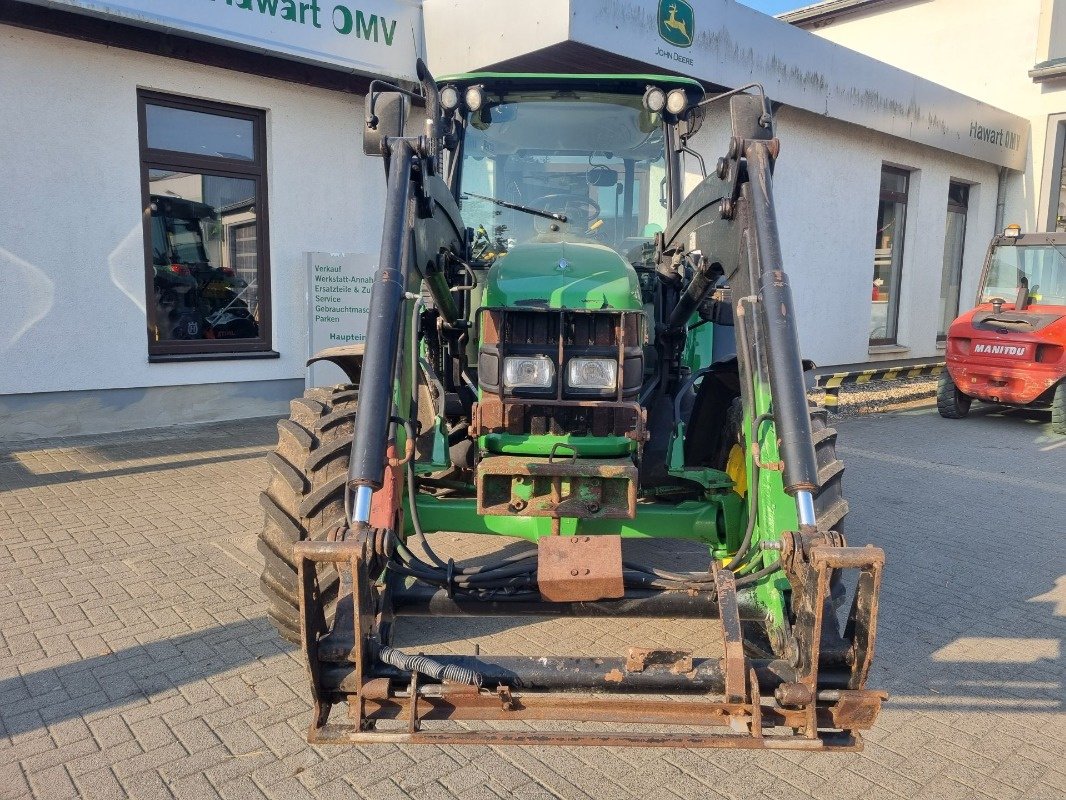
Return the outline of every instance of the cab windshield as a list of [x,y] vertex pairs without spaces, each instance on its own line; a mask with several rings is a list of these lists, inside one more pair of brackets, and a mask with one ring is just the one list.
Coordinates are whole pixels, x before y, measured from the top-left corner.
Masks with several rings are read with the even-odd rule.
[[978,300],[981,304],[990,302],[995,298],[1001,298],[1012,305],[1024,280],[1027,284],[1031,303],[1046,305],[1066,305],[1066,249],[1049,244],[1044,245],[1002,245],[995,248]]
[[587,240],[604,244],[625,255],[662,229],[666,222],[664,133],[661,117],[644,110],[640,96],[575,91],[512,93],[468,116],[462,151],[460,205],[465,224],[475,230],[474,256],[488,261],[527,241]]

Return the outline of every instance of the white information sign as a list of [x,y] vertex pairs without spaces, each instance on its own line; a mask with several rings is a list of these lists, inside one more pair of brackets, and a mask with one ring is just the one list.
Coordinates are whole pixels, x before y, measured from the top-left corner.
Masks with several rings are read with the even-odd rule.
[[421,0],[27,0],[34,4],[72,10],[98,16],[118,18],[124,22],[172,32],[176,31],[238,47],[370,74],[415,81],[414,68],[416,57],[423,51]]
[[[319,351],[340,346],[361,343],[365,340],[370,293],[376,268],[376,258],[365,254],[309,252],[305,254],[308,273],[308,357]],[[335,365],[328,363],[315,363],[308,372],[308,386],[329,386],[346,382],[345,374]]]

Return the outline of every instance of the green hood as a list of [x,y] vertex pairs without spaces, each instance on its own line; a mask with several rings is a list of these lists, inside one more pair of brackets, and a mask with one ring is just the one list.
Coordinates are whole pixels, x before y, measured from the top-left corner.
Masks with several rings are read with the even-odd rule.
[[640,286],[636,270],[613,250],[600,244],[581,242],[532,242],[518,245],[489,268],[483,303],[490,307],[514,307],[568,309],[598,309],[641,310],[642,306]]

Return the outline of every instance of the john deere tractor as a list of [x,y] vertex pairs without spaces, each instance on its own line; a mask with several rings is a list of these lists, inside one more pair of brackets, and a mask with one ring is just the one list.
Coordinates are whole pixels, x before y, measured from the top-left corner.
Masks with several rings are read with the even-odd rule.
[[[824,411],[808,404],[790,288],[782,263],[771,183],[778,148],[769,103],[757,85],[710,98],[694,80],[662,75],[465,74],[434,80],[420,62],[421,92],[375,82],[368,97],[364,149],[384,159],[387,181],[381,254],[372,290],[366,343],[315,355],[344,369],[348,385],[309,390],[280,425],[261,541],[268,612],[283,636],[304,648],[314,706],[309,742],[619,744],[856,750],[887,696],[865,687],[873,656],[883,551],[846,546],[841,471]],[[394,648],[392,632],[399,617],[430,616],[683,618],[720,621],[724,656],[639,647],[604,658],[433,655]],[[685,195],[685,176],[704,162],[688,144],[714,103],[727,110],[732,132],[723,158]],[[455,561],[431,546],[438,532],[506,537],[529,544],[513,555]],[[669,571],[634,560],[624,539],[671,539],[695,553],[684,571]],[[404,136],[404,118],[412,100],[425,106],[425,133]]]

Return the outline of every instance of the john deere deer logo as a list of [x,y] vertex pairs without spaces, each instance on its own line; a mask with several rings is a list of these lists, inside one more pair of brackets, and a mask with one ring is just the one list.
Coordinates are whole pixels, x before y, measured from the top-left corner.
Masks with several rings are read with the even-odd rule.
[[658,12],[658,28],[661,38],[674,46],[684,48],[691,46],[694,34],[694,12],[692,6],[684,0],[660,0]]

